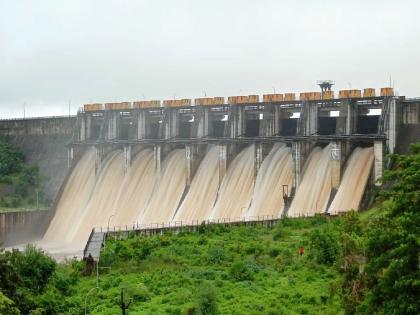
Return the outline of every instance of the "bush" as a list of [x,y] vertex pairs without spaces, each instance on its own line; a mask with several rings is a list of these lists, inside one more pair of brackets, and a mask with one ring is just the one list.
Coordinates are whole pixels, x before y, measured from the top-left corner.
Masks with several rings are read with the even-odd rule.
[[13,301],[11,300],[7,297],[0,291],[0,314],[9,315],[18,315],[20,314],[19,310],[15,307]]
[[281,251],[277,248],[271,248],[269,251],[269,253],[270,257],[274,258],[278,256],[280,252]]
[[23,153],[18,149],[9,144],[2,140],[0,140],[0,176],[4,176],[19,172],[22,166],[23,162]]
[[199,289],[198,298],[198,307],[197,314],[202,315],[211,315],[218,314],[218,310],[216,298],[215,291],[212,286],[205,285],[207,286],[203,286]]
[[317,262],[322,264],[331,265],[335,262],[339,255],[338,237],[335,231],[331,229],[327,229],[318,229],[312,232],[309,237],[310,240],[311,256],[314,257]]
[[231,267],[229,271],[231,276],[232,277],[236,280],[238,281],[253,280],[253,274],[249,266],[242,261],[236,261]]
[[207,257],[209,262],[213,264],[219,264],[225,260],[227,255],[226,256],[226,252],[224,248],[218,246],[216,247],[211,247],[207,252]]

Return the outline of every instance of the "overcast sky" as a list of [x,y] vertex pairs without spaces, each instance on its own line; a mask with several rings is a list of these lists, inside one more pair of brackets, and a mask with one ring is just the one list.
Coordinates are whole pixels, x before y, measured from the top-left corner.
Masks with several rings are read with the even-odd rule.
[[204,96],[220,96],[277,92],[293,92],[317,90],[316,81],[320,79],[333,79],[336,83],[335,89],[388,86],[391,76],[400,95],[420,97],[420,0],[325,1],[317,0],[238,1],[218,0],[153,0],[149,1],[95,0],[0,0],[0,118],[22,117],[25,106],[27,116],[56,115],[67,114],[70,100],[72,115],[83,103],[94,102],[131,101],[144,99],[189,98]]

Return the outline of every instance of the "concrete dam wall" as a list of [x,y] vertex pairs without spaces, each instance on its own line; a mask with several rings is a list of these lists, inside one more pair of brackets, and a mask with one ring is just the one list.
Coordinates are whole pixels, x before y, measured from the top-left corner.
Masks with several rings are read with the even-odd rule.
[[66,117],[53,117],[24,119],[6,120],[0,120],[0,136],[6,137],[11,143],[22,149],[28,163],[39,167],[40,173],[44,178],[43,190],[48,202],[51,204],[54,200],[64,180],[68,170],[68,155],[66,145],[72,140],[76,117],[64,116]]

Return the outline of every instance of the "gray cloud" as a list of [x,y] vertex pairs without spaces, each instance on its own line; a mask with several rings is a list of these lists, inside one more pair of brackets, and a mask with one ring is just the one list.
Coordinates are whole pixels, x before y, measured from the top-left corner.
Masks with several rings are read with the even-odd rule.
[[0,1],[0,117],[22,117],[24,102],[27,116],[67,114],[70,99],[73,113],[84,103],[92,101],[98,102],[146,99],[201,96],[205,93],[212,96],[224,96],[241,93],[267,93],[275,89],[279,92],[296,92],[316,89],[316,79],[334,79],[337,84],[335,89],[346,88],[380,87],[388,84],[391,75],[399,95],[420,96],[419,66],[420,46],[420,21],[415,15],[420,9],[419,1],[317,1],[313,0],[301,1],[197,1],[165,1],[161,0],[147,1],[78,0],[68,1],[41,0],[35,1],[5,1]]

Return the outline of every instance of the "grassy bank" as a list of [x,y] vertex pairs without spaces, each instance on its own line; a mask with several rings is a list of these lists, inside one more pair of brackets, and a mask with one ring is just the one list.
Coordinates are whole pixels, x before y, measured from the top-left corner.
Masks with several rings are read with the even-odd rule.
[[[194,314],[199,306],[200,293],[209,289],[213,293],[220,314],[339,314],[341,310],[339,297],[334,292],[334,284],[340,276],[333,262],[321,263],[317,261],[316,253],[311,246],[311,235],[321,228],[333,231],[339,227],[340,219],[311,218],[303,219],[285,220],[272,229],[261,227],[216,227],[210,229],[203,228],[200,233],[175,235],[169,234],[147,238],[134,237],[121,241],[109,240],[101,257],[100,266],[109,268],[100,268],[99,289],[91,292],[88,300],[90,314],[116,314],[120,312],[118,305],[121,288],[125,290],[127,299],[134,299],[129,309],[129,314]],[[62,299],[54,299],[56,309],[74,309],[70,313],[79,314],[86,294],[92,288],[96,286],[96,276],[78,278],[69,288],[71,293]],[[69,265],[60,267],[63,273],[67,273],[72,269]],[[301,257],[298,252],[299,246],[304,246],[305,252]],[[332,250],[326,245],[325,250]]]

